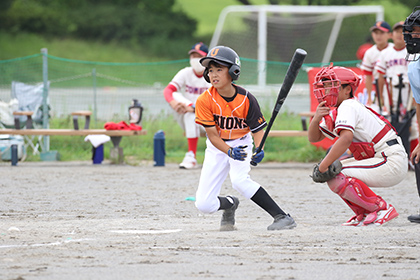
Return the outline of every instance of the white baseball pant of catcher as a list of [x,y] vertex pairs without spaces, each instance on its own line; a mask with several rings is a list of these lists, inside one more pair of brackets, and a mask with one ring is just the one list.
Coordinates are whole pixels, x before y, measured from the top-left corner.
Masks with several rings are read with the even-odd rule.
[[401,182],[406,176],[406,172],[401,172],[401,170],[408,170],[408,159],[402,144],[401,138],[397,137],[399,144],[389,146],[385,143],[379,148],[374,157],[358,161],[353,158],[346,159],[341,161],[343,166],[342,172],[345,176],[357,178],[365,183],[368,187],[391,187]]

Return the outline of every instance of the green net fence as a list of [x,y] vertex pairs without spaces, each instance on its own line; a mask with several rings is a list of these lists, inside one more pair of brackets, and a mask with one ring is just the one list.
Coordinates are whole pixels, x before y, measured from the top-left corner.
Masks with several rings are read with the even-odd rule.
[[[5,103],[12,101],[12,84],[18,82],[28,85],[42,85],[46,74],[49,85],[47,92],[51,118],[68,117],[72,111],[89,110],[93,112],[93,120],[110,121],[128,121],[128,108],[131,104],[132,99],[138,99],[144,108],[143,117],[154,117],[171,112],[163,96],[163,89],[180,69],[189,66],[189,59],[173,61],[146,63],[114,63],[82,61],[67,59],[41,53],[29,56],[8,60],[0,61],[0,100]],[[268,106],[274,102],[288,67],[290,63],[285,63],[268,61],[264,63],[265,79],[263,86],[260,83],[259,61],[252,59],[242,58],[241,74],[238,84],[243,85],[253,93],[259,99],[261,104]],[[322,66],[318,64],[305,64],[298,76],[287,104],[290,108],[294,107],[296,111],[309,111],[309,101],[308,80],[305,68]],[[356,66],[360,61],[340,62],[336,65],[349,66]]]

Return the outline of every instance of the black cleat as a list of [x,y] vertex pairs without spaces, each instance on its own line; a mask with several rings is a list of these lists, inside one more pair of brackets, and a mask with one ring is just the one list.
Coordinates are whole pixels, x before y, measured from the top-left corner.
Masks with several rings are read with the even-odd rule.
[[227,196],[230,197],[233,201],[233,205],[231,208],[224,210],[222,217],[220,231],[232,231],[236,229],[234,225],[235,225],[235,212],[238,207],[239,203],[239,199],[233,196]]
[[408,216],[408,220],[411,222],[416,223],[420,223],[420,214],[416,214]]

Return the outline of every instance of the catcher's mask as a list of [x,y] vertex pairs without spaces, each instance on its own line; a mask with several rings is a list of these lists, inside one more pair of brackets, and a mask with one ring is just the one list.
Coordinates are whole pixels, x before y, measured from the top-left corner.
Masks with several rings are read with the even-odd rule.
[[[419,26],[420,28],[420,6],[416,6],[413,10],[413,11],[406,19],[403,26],[403,33],[404,39],[406,44],[407,54],[406,60],[409,61],[418,60],[420,57],[420,55],[414,56],[414,59],[410,59],[410,54],[419,54],[420,52],[420,33],[413,33],[414,29],[414,26]],[[417,35],[413,39],[413,34]]]
[[351,70],[347,68],[341,67],[333,67],[332,62],[331,65],[323,68],[319,71],[315,77],[315,81],[313,85],[314,89],[313,89],[315,97],[317,98],[318,102],[326,101],[325,105],[329,107],[336,107],[338,99],[338,94],[341,88],[341,86],[348,85],[351,87],[351,93],[352,97],[355,91],[360,83],[361,79],[358,75]]
[[209,51],[206,57],[200,59],[200,63],[206,68],[203,75],[206,81],[210,83],[210,80],[208,76],[208,66],[211,61],[214,61],[219,64],[225,66],[229,68],[228,72],[231,77],[233,81],[238,79],[240,74],[240,68],[241,66],[239,57],[236,52],[232,49],[228,47],[224,46],[216,46]]

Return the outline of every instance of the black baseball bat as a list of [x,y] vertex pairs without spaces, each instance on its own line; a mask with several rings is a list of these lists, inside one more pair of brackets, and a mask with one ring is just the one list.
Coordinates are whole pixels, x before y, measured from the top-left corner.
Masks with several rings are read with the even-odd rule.
[[[255,151],[255,154],[260,152],[262,149],[276,117],[282,106],[291,88],[306,57],[307,53],[304,49],[297,48],[293,56],[282,85],[278,95],[277,100],[274,107],[271,118],[268,124],[262,139],[259,145]],[[257,167],[257,163],[251,160],[250,164]]]
[[[375,80],[376,96],[378,100],[379,108],[379,112],[381,116],[382,114],[382,102],[380,96],[381,96],[381,92],[380,91],[378,79]],[[370,94],[369,92],[368,94]]]

